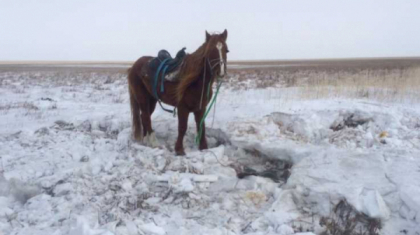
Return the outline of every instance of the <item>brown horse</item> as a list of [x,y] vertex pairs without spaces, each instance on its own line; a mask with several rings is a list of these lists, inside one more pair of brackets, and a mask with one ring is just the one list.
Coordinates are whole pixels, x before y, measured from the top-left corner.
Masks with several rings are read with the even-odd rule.
[[[226,44],[227,34],[227,29],[221,34],[209,34],[206,30],[206,40],[194,53],[186,55],[179,73],[179,80],[176,82],[164,81],[164,90],[163,94],[158,88],[158,97],[164,103],[178,108],[178,137],[175,146],[175,151],[177,155],[185,155],[183,144],[183,139],[188,127],[188,117],[192,111],[194,114],[198,132],[201,119],[203,118],[207,105],[213,95],[212,86],[217,77],[224,77],[226,73],[226,64],[228,49]],[[151,116],[155,109],[158,100],[152,94],[152,78],[147,71],[147,65],[153,57],[147,56],[143,56],[136,61],[128,72],[128,80],[132,118],[133,135],[136,140],[145,142],[145,144],[157,147],[157,141],[151,125]],[[207,149],[207,142],[205,136],[205,124],[203,123],[203,129],[201,139],[199,145],[200,150]],[[206,93],[209,88],[209,97]]]

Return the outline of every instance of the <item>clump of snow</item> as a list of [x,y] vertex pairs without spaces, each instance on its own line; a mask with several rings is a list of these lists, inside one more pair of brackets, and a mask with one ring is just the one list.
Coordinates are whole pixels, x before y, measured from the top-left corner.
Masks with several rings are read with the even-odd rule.
[[147,234],[154,235],[165,235],[166,233],[164,229],[152,223],[147,223],[149,224],[144,224],[139,226],[140,230]]
[[10,203],[8,198],[3,196],[0,196],[0,217],[8,217],[12,215],[13,214],[13,210],[9,207],[9,203]]
[[174,174],[172,174],[168,180],[169,185],[174,189],[174,192],[191,192],[194,190],[194,186],[189,178],[185,177],[180,177],[180,175],[176,173]]
[[81,216],[77,218],[77,226],[76,224],[75,228],[71,229],[68,234],[71,235],[113,235],[114,233],[110,231],[108,231],[104,229],[97,228],[97,226],[94,227],[96,228],[91,228],[86,218],[85,218]]
[[363,209],[359,210],[371,218],[376,218],[386,220],[388,220],[390,216],[390,211],[384,200],[377,190],[367,189],[366,188],[362,191],[361,196],[361,200],[362,208]]

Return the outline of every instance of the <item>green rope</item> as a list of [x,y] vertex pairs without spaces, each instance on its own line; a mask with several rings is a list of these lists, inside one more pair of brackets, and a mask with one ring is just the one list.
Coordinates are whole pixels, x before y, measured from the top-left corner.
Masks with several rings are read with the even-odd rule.
[[[201,120],[199,125],[199,129],[198,134],[196,138],[196,143],[198,146],[200,142],[202,137],[203,127],[204,121],[206,118],[216,100],[221,86],[222,84],[221,80],[217,85],[217,87],[215,95],[212,100],[209,106]],[[210,92],[210,90],[211,86],[209,85],[207,93],[207,100],[208,100]]]

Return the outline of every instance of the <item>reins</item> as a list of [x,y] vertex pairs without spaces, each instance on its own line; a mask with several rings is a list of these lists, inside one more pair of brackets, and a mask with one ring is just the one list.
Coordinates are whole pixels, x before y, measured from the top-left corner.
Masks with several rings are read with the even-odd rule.
[[[203,126],[204,122],[210,111],[212,107],[215,103],[221,86],[223,81],[219,79],[219,76],[217,76],[217,85],[215,94],[213,98],[210,103],[209,107],[208,107],[200,121],[199,126],[198,134],[195,140],[198,146],[200,142],[202,137],[203,130]],[[207,63],[208,63],[210,67],[211,79],[215,79],[211,77],[213,77],[213,68],[214,68],[221,63],[219,59],[215,59],[211,61],[219,60],[219,62],[216,63],[212,66],[210,61],[206,58],[205,57],[206,62],[204,68],[203,82],[203,86],[200,103],[200,111],[202,108],[202,101],[204,92],[205,82],[206,71]],[[207,91],[207,100],[209,99],[211,86],[212,86],[212,80],[209,84]],[[224,66],[224,62],[222,65]]]

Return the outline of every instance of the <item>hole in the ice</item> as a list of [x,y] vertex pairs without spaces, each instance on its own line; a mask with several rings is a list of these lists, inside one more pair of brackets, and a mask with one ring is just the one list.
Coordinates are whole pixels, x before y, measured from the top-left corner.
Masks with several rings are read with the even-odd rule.
[[331,130],[335,131],[339,131],[345,128],[355,128],[359,126],[363,125],[372,121],[373,121],[372,118],[368,117],[363,117],[353,114],[349,114],[342,118],[342,120],[337,121],[333,123],[330,127]]
[[55,121],[53,128],[54,127],[55,129],[62,130],[74,130],[75,128],[74,124],[73,123],[69,123],[63,120],[59,120]]
[[245,150],[237,150],[240,152],[243,152],[238,154],[246,157],[238,158],[237,164],[234,164],[233,168],[235,169],[238,178],[241,179],[250,176],[257,176],[271,179],[272,180],[277,183],[286,183],[291,174],[290,170],[292,166],[292,163],[279,159],[274,159],[267,156],[263,154],[257,150]]
[[231,145],[231,142],[229,137],[225,132],[220,129],[206,128],[206,137],[208,138],[212,138],[215,140],[214,147],[217,147],[223,145]]
[[54,100],[48,97],[45,98],[43,97],[42,96],[40,100],[44,101],[48,101],[53,102]]

